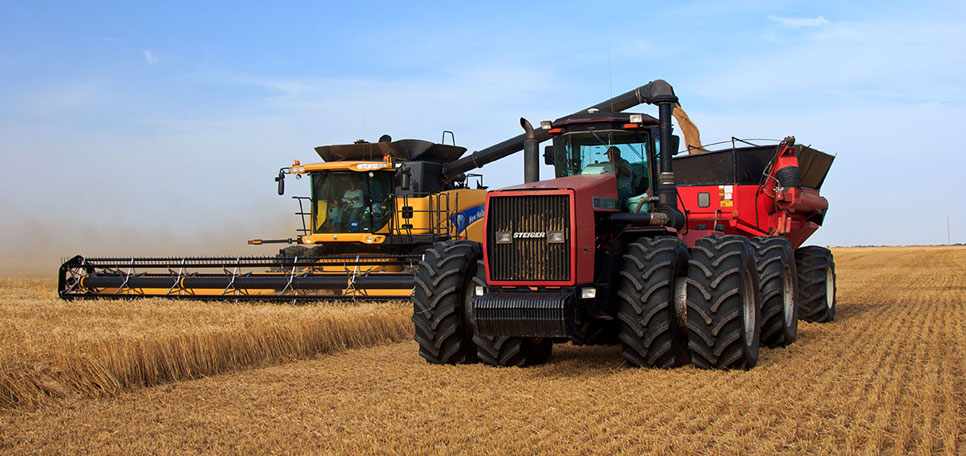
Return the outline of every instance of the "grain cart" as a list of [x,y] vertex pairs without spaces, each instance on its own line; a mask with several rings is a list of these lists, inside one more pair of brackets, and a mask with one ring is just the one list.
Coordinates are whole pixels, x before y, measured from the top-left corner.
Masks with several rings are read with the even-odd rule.
[[[659,79],[604,103],[610,110],[590,110],[542,124],[541,129],[553,136],[553,145],[545,150],[545,161],[555,167],[556,179],[539,181],[535,165],[539,140],[529,123],[520,119],[529,139],[524,144],[526,184],[487,192],[482,243],[465,240],[442,241],[427,251],[416,278],[413,319],[420,353],[428,362],[453,364],[477,361],[500,366],[522,366],[547,362],[555,342],[572,341],[577,344],[620,344],[630,366],[671,367],[691,362],[701,368],[751,368],[757,364],[759,345],[782,346],[796,339],[799,306],[810,320],[829,321],[834,315],[835,275],[831,254],[826,249],[799,246],[822,223],[828,202],[817,193],[831,162],[830,155],[795,145],[791,137],[774,147],[752,146],[710,151],[685,138],[690,155],[671,160],[679,141],[672,133],[671,120],[678,101],[670,85]],[[660,117],[619,112],[641,103],[657,104]]]

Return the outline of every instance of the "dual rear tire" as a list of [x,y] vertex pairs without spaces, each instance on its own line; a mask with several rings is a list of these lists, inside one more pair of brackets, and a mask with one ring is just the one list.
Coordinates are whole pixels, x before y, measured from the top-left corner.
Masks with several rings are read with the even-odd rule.
[[771,348],[787,346],[796,340],[799,316],[798,275],[794,251],[786,238],[779,236],[766,236],[749,239],[754,248],[758,275],[762,325],[761,344]]

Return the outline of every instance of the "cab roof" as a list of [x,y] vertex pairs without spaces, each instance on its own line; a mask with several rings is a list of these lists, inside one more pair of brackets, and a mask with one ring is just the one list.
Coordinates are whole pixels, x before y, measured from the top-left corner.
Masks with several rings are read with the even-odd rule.
[[569,115],[555,120],[552,124],[553,128],[577,124],[598,123],[602,123],[607,122],[625,124],[630,122],[630,117],[632,114],[637,115],[641,115],[643,120],[639,125],[658,125],[658,119],[647,114],[632,113],[595,111],[596,112],[582,112]]

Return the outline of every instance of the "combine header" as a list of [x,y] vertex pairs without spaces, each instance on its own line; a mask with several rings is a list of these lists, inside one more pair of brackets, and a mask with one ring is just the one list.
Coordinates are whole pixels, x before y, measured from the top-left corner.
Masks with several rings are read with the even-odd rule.
[[[347,297],[368,296],[369,292],[385,298],[393,297],[390,292],[412,283],[412,272],[385,272],[392,266],[413,270],[421,255],[359,255],[354,257],[311,257],[291,258],[269,257],[215,258],[87,258],[76,256],[61,266],[59,276],[60,297],[64,299],[79,298],[145,298],[154,297],[203,300],[272,300],[289,302]],[[408,296],[410,290],[405,290],[396,298]],[[324,264],[324,272],[320,272],[320,264]]]

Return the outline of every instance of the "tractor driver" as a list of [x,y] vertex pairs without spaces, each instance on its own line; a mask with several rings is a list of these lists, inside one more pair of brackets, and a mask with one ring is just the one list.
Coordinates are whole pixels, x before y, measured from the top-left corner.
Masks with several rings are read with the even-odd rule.
[[617,178],[618,190],[618,197],[621,204],[632,195],[632,182],[633,176],[629,162],[621,157],[619,148],[615,146],[610,146],[606,152],[608,160],[613,168]]
[[342,202],[345,212],[343,216],[346,223],[347,231],[358,231],[358,224],[361,220],[362,213],[366,205],[364,199],[364,195],[356,179],[350,179],[348,188],[343,195]]

